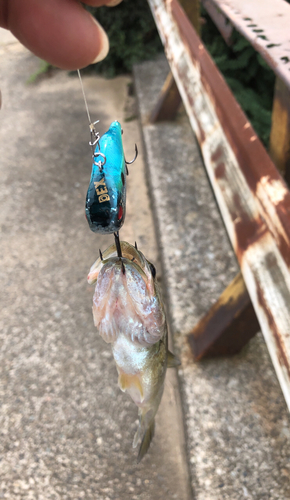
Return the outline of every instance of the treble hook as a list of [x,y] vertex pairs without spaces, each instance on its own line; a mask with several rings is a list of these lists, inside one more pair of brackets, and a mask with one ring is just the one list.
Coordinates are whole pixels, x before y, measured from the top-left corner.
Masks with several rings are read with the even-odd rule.
[[133,160],[128,162],[128,160],[127,162],[125,158],[126,170],[126,174],[129,175],[129,171],[127,165],[134,163],[138,156],[138,149],[136,143],[135,146],[135,156]]

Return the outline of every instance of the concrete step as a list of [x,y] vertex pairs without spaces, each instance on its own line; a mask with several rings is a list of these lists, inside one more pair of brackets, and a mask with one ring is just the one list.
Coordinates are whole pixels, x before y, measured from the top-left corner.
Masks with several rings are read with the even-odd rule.
[[182,108],[175,121],[160,123],[153,125],[149,123],[149,117],[169,69],[166,59],[162,57],[152,62],[146,62],[135,67],[134,74],[146,158],[149,186],[162,265],[164,290],[168,306],[174,345],[182,360],[182,366],[178,371],[182,395],[188,458],[193,493],[196,500],[290,499],[290,423],[289,414],[266,347],[262,335],[258,334],[239,355],[229,358],[206,360],[197,363],[193,361],[186,335],[216,300],[239,270],[217,207],[203,164],[198,146],[185,113]]

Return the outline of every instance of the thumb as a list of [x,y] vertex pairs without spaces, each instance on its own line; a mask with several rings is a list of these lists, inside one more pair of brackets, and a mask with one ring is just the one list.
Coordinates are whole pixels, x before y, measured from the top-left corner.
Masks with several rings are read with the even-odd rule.
[[71,70],[84,67],[91,63],[100,61],[106,57],[109,49],[108,37],[103,29],[91,14],[84,9],[77,0],[51,0],[47,1],[31,0],[0,0],[0,26],[10,30],[18,39],[26,47],[39,57],[60,68]]

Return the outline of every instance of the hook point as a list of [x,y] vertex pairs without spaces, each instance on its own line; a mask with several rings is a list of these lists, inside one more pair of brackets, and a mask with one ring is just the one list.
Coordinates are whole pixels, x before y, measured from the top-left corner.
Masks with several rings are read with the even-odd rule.
[[127,162],[125,158],[125,161],[126,165],[134,163],[138,156],[138,149],[136,143],[135,144],[135,156],[133,160],[128,162],[128,160]]

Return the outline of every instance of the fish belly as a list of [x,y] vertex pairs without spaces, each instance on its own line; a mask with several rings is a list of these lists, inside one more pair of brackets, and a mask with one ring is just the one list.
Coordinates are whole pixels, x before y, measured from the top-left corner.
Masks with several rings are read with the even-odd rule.
[[136,405],[145,412],[159,405],[163,390],[166,367],[165,349],[164,344],[157,342],[158,345],[154,345],[149,348],[144,348],[131,342],[127,337],[120,335],[114,344],[112,349],[119,376],[118,383],[121,390],[128,393]]
[[118,384],[120,388],[123,392],[128,392],[135,404],[140,407],[144,401],[144,393],[142,381],[142,373],[132,374],[128,374],[124,372],[118,367],[117,367],[119,375],[118,380]]

